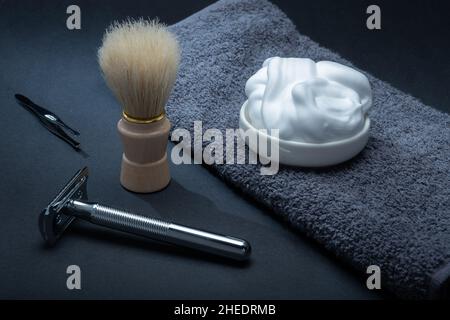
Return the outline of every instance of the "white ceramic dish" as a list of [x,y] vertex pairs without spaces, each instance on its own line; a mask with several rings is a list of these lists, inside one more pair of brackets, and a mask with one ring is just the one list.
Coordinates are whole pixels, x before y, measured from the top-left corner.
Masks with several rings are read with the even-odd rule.
[[[247,101],[242,106],[240,113],[240,121],[239,125],[242,130],[250,130],[259,135],[264,135],[268,142],[277,139],[279,146],[279,162],[286,165],[306,167],[321,167],[334,165],[349,160],[358,154],[366,145],[369,137],[370,119],[366,117],[362,130],[352,137],[336,141],[323,143],[308,143],[282,140],[266,134],[262,132],[250,124],[247,109]],[[258,150],[251,151],[258,153]]]

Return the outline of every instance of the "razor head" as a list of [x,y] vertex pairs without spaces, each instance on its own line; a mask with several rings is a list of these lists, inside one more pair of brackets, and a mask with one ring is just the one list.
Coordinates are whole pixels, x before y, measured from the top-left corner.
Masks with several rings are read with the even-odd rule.
[[77,218],[71,215],[67,207],[70,200],[87,200],[87,190],[88,168],[85,167],[76,173],[58,194],[50,203],[48,206],[43,209],[39,217],[39,227],[42,236],[48,245],[54,245],[70,224]]

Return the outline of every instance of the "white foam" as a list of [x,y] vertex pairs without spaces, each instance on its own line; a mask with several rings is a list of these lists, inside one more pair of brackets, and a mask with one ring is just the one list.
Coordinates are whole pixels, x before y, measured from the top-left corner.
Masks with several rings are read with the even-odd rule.
[[247,102],[248,120],[252,126],[258,129],[279,129],[279,138],[286,141],[314,143],[323,143],[342,140],[356,135],[363,129],[367,112],[372,103],[372,91],[367,77],[361,73],[349,67],[334,62],[326,61],[315,62],[311,59],[274,57],[266,60],[261,68],[247,81],[245,89],[248,98]]

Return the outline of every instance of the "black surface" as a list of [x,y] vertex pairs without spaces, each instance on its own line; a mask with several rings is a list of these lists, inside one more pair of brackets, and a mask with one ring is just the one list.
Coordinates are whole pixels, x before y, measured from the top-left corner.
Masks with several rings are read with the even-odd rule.
[[[450,21],[449,17],[450,2],[443,0],[399,0],[391,1],[349,0],[335,1],[331,0],[295,1],[274,0],[273,3],[277,4],[294,22],[301,33],[307,35],[315,41],[324,46],[335,51],[362,69],[404,91],[420,99],[425,103],[445,112],[450,112],[450,96],[448,88],[445,84],[450,78],[450,64],[447,59],[450,55],[450,43],[449,39]],[[382,30],[367,30],[366,25],[366,8],[373,3],[380,6],[381,10]]]
[[[339,298],[377,298],[389,296],[366,290],[364,276],[357,274],[302,236],[293,232],[264,209],[245,199],[200,166],[171,166],[173,181],[165,191],[149,195],[136,195],[123,190],[118,181],[121,149],[114,124],[120,116],[119,107],[101,79],[95,56],[104,28],[113,20],[133,16],[157,16],[170,25],[208,5],[210,1],[76,1],[82,10],[82,31],[68,31],[65,26],[67,1],[0,1],[0,126],[2,130],[0,200],[1,205],[0,268],[0,298],[7,298]],[[379,1],[382,11],[382,31],[368,31],[365,26],[367,1],[275,1],[294,21],[302,33],[338,52],[362,68],[442,110],[449,110],[449,96],[446,82],[449,77],[448,11],[444,2]],[[89,196],[92,200],[193,226],[249,239],[253,246],[252,260],[247,264],[236,264],[128,236],[81,222],[71,228],[54,249],[45,248],[38,229],[37,220],[40,211],[76,171],[84,165],[90,166]],[[53,136],[14,101],[15,92],[22,93],[59,115],[66,123],[81,132],[80,141],[85,153],[76,153],[66,144]],[[82,291],[66,290],[66,266],[78,264],[82,271]]]

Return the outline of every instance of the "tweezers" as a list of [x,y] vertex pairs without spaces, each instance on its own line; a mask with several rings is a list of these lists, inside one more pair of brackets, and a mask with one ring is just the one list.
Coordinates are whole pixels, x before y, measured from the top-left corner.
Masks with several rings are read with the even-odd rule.
[[80,150],[80,143],[69,136],[63,129],[67,130],[74,135],[79,136],[80,134],[79,132],[71,128],[62,121],[57,115],[50,111],[38,105],[33,102],[28,98],[20,94],[15,94],[15,97],[20,105],[26,109],[34,114],[40,121],[42,125],[46,128],[52,133],[70,145],[76,150]]

